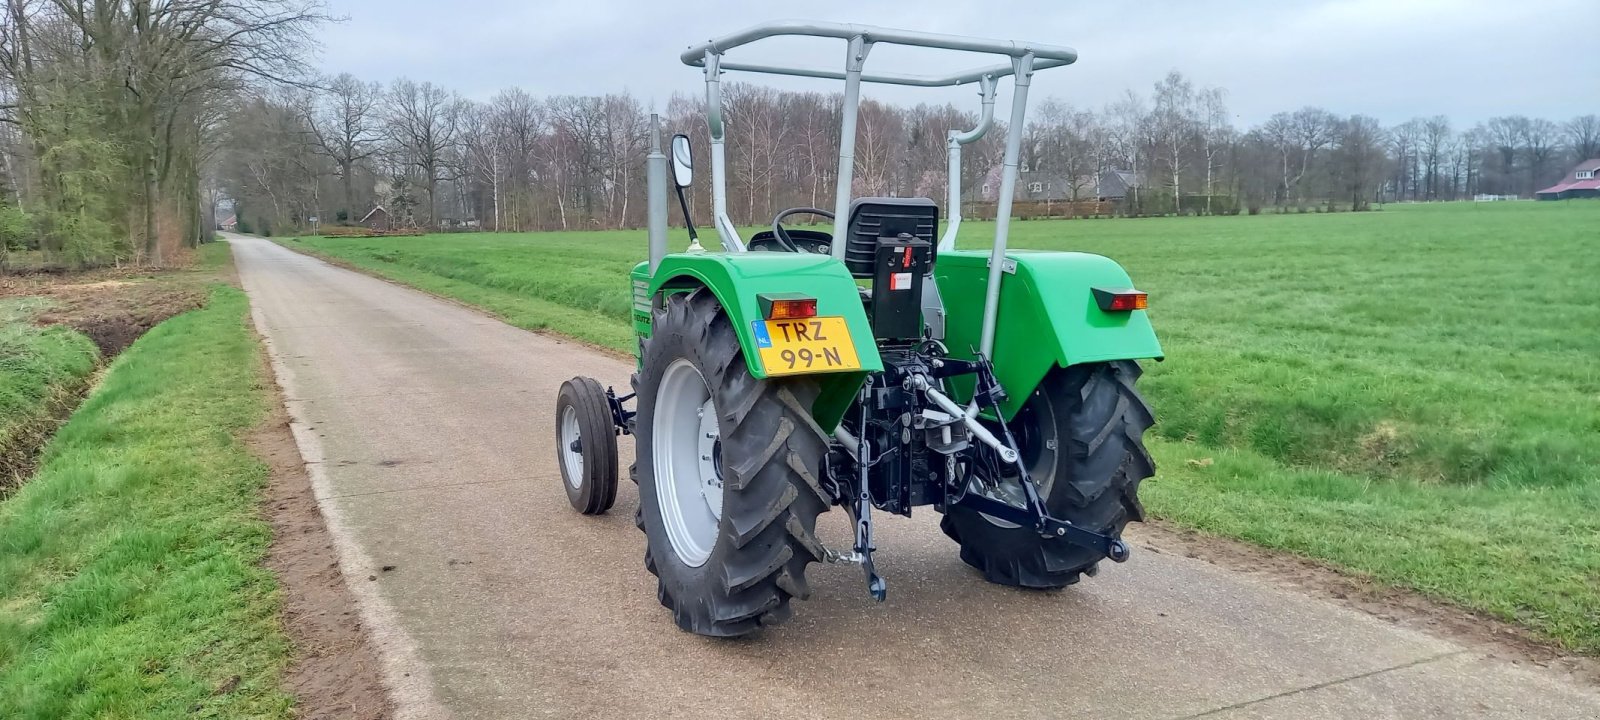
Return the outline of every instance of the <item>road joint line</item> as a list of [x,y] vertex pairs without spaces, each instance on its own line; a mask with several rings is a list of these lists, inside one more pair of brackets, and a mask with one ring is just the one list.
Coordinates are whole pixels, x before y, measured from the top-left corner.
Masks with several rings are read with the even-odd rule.
[[1244,701],[1176,718],[1173,720],[1191,720],[1213,716],[1217,714],[1299,694],[1335,686],[1395,671],[1412,668],[1472,652],[1473,648],[1460,648],[1451,651],[1395,665],[1307,686],[1288,690],[1259,698]]

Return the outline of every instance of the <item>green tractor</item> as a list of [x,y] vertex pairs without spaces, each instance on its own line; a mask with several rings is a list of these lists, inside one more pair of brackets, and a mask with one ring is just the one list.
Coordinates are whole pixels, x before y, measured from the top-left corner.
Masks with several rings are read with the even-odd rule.
[[[792,599],[810,595],[805,571],[818,561],[860,565],[872,598],[883,601],[887,585],[874,569],[874,512],[910,515],[915,506],[932,505],[964,560],[994,584],[1057,589],[1096,572],[1101,560],[1126,561],[1130,551],[1120,536],[1127,522],[1143,519],[1137,487],[1154,469],[1141,439],[1154,418],[1135,388],[1142,359],[1163,357],[1145,312],[1146,299],[1116,262],[1088,253],[1007,251],[1007,236],[1031,75],[1076,61],[1071,48],[822,22],[767,23],[692,47],[681,58],[705,73],[715,227],[722,251],[666,252],[669,161],[653,118],[648,161],[649,258],[631,273],[639,359],[631,394],[620,396],[589,377],[564,383],[556,407],[558,456],[569,499],[582,514],[604,513],[616,499],[618,434],[636,437],[637,524],[647,536],[645,565],[658,579],[658,597],[686,632],[737,637],[789,618]],[[797,208],[780,212],[770,227],[743,240],[727,215],[720,76],[725,70],[774,73],[845,81],[835,208]],[[949,216],[941,238],[937,204],[925,198],[853,198],[851,188],[859,95],[862,82],[934,87],[976,84],[983,104],[979,126],[949,136]],[[958,250],[961,147],[984,135],[992,123],[997,81],[1009,76],[1014,87],[992,249],[983,252]],[[942,76],[863,72],[870,48],[883,43],[1001,55],[1009,62]],[[729,50],[776,35],[843,39],[848,49],[843,71],[727,62]],[[851,548],[827,548],[815,530],[818,517],[837,504],[848,514],[854,530]],[[672,138],[670,168],[691,237],[695,237],[682,189],[693,180],[689,140]],[[831,219],[832,232],[785,227],[784,220],[801,213]]]

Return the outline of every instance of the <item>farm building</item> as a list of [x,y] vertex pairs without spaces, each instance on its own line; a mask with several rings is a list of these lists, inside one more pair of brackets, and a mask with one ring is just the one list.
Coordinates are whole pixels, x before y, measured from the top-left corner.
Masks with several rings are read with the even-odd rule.
[[1581,162],[1556,185],[1537,191],[1536,196],[1539,200],[1552,200],[1578,198],[1600,198],[1600,157]]
[[360,224],[376,232],[387,232],[389,229],[389,218],[388,211],[380,205],[375,207],[371,210],[360,220]]

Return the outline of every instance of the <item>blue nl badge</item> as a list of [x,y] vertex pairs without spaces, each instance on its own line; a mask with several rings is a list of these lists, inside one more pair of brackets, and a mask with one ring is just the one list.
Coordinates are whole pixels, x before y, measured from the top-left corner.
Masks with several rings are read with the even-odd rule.
[[761,320],[752,321],[753,332],[758,348],[772,348],[772,343],[771,338],[768,332],[765,321]]

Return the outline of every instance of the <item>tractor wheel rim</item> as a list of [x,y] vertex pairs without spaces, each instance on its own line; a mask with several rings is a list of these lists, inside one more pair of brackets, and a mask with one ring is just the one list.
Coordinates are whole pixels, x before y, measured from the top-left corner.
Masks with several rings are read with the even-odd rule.
[[[1047,501],[1051,496],[1055,480],[1056,465],[1059,461],[1058,449],[1060,441],[1051,403],[1039,390],[1035,390],[1034,397],[1013,420],[1012,429],[1023,453],[1018,462],[1027,464],[1042,501]],[[969,486],[969,491],[1018,507],[1026,507],[1026,495],[1018,476],[1009,476],[999,479],[996,487]],[[985,513],[979,513],[987,522],[1002,528],[1013,529],[1021,526]]]
[[578,415],[574,406],[568,405],[562,409],[559,426],[560,457],[566,472],[567,482],[574,488],[580,487],[583,477],[583,460]]
[[652,461],[656,497],[668,539],[678,558],[688,567],[700,567],[709,559],[717,540],[722,509],[723,491],[720,470],[720,436],[715,405],[702,374],[688,361],[680,358],[668,366],[658,387],[652,429],[653,434]]

